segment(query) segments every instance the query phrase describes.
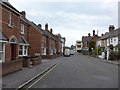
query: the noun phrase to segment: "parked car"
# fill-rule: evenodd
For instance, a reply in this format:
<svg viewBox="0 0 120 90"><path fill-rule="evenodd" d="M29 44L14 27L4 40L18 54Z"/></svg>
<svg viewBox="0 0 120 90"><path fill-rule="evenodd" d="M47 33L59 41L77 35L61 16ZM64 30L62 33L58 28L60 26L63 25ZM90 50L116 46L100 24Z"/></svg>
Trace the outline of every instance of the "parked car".
<svg viewBox="0 0 120 90"><path fill-rule="evenodd" d="M65 49L64 57L65 56L70 56L71 52L70 54L70 49Z"/></svg>
<svg viewBox="0 0 120 90"><path fill-rule="evenodd" d="M72 50L70 50L70 54L73 55L74 55L74 51Z"/></svg>

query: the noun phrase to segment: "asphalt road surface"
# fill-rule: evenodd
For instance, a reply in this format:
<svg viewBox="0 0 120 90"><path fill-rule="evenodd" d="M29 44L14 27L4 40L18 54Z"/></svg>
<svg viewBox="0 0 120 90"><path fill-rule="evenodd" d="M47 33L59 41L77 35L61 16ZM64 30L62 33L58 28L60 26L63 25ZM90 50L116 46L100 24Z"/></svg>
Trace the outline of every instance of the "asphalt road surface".
<svg viewBox="0 0 120 90"><path fill-rule="evenodd" d="M41 77L40 77L35 81L29 84L27 87L32 88L118 88L118 66L116 65L104 62L98 59L87 56L77 54L70 57L66 57L60 58L61 60L62 61L58 64L48 72Z"/></svg>

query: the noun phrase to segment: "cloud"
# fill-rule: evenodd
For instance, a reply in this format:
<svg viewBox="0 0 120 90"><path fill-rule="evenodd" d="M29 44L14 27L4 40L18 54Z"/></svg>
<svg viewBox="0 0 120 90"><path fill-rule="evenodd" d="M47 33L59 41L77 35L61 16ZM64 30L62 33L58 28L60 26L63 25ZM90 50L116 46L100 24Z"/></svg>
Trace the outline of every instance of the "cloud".
<svg viewBox="0 0 120 90"><path fill-rule="evenodd" d="M27 18L30 20L35 22L36 24L40 23L43 25L43 29L45 23L49 23L49 28L53 28L55 34L56 33L61 33L61 35L66 37L67 39L67 45L75 44L75 41L80 39L81 41L81 37L84 36L88 35L88 33L91 33L92 35L92 30L95 29L95 30L99 30L99 35L108 31L108 27L110 24L114 24L117 28L117 19L118 21L117 12L117 0L109 0L111 1L105 0L90 0L88 3L88 0L75 0L73 3L73 0L62 1L58 3L53 0L54 2L45 2L41 2L41 0L10 0L11 3L19 10L25 10L27 14ZM48 0L44 0L46 1Z"/></svg>

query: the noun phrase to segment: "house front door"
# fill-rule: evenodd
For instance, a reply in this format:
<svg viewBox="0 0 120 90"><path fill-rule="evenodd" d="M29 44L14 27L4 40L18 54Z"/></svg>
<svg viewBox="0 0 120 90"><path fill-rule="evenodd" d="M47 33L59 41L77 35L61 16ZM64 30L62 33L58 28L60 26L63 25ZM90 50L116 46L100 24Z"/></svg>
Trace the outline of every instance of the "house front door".
<svg viewBox="0 0 120 90"><path fill-rule="evenodd" d="M16 58L16 44L11 44L11 60L15 60Z"/></svg>

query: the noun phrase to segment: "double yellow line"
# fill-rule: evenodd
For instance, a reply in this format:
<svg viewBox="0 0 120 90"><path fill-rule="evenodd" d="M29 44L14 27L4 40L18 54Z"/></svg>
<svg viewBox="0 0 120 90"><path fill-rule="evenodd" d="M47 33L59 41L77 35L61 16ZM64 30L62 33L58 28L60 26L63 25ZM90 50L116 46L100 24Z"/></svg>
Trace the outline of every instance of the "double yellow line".
<svg viewBox="0 0 120 90"><path fill-rule="evenodd" d="M25 89L27 90L31 88L32 87L37 83L43 78L56 67L58 64L57 64L50 69L44 74L36 81L28 87Z"/></svg>

